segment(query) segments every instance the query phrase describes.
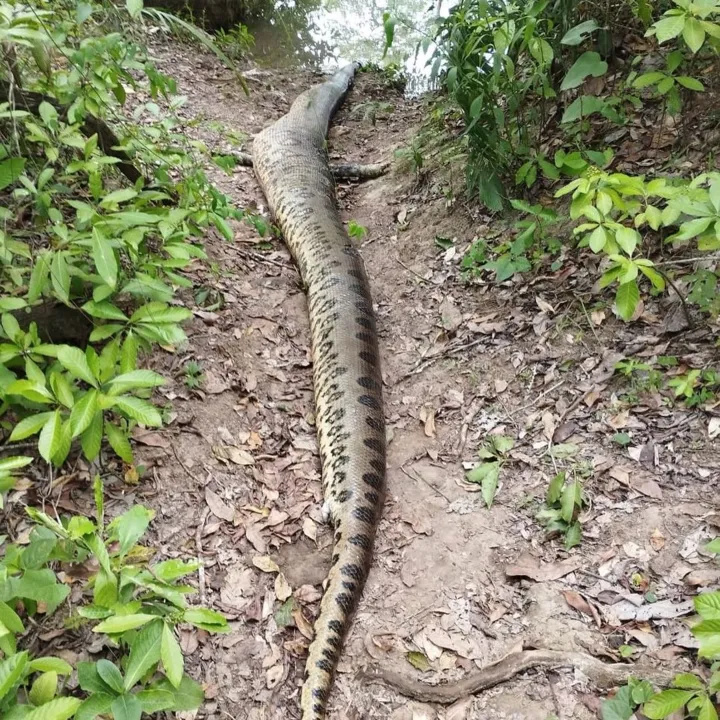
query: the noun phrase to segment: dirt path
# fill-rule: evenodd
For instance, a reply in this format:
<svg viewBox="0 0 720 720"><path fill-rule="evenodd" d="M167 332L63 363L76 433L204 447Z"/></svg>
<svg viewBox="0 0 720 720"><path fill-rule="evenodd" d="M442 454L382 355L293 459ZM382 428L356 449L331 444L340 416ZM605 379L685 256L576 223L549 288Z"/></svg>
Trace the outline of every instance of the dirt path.
<svg viewBox="0 0 720 720"><path fill-rule="evenodd" d="M441 188L396 171L381 179L337 188L344 218L368 228L362 247L379 315L389 431L389 495L369 584L342 660L330 717L415 719L597 717L598 694L570 672L531 674L445 710L411 702L382 687L362 685L353 673L371 660L414 675L423 667L428 680L456 677L525 643L559 649L584 649L605 658L616 658L619 645L632 645L642 662L684 664L678 656L692 640L681 618L697 585L717 585L718 570L702 552L703 542L717 532L716 495L720 458L707 433L707 415L670 410L650 394L628 408L611 368L622 354L671 354L710 364L713 341L696 332L675 340L662 334L658 309L648 308L643 322L627 327L594 306L586 270L498 286L461 283L459 265L463 250L476 234L487 232L490 219L447 207ZM319 460L314 435L308 320L297 273L281 241L261 241L253 228L238 224L234 243L208 239L212 262L194 278L222 307L196 310L185 351L156 359L177 381L164 391L172 406L170 428L138 437L150 484L142 485L158 511L158 544L168 556L199 554L205 563L200 594L231 619L232 633L217 638L191 629L182 635L183 649L194 652L193 674L206 684L208 701L200 714L218 718L295 718L305 650L330 555L330 535L320 522ZM190 50L155 49L164 67L179 79L179 92L186 94L187 133L220 150L229 148L228 132L252 134L286 111L294 96L318 78L303 72L249 74L252 94L249 100L215 61ZM330 134L331 156L361 163L387 160L416 133L423 109L383 86L378 76L362 75ZM562 468L584 482L583 543L567 553L559 540L549 540L535 519L551 478ZM515 442L502 469L496 501L488 511L477 486L464 482L464 462L470 468L487 434L510 436ZM238 168L230 177L215 168L212 179L241 206L263 209L264 202L251 170ZM183 368L190 359L201 363L206 379L198 392L185 387ZM395 111L369 123L363 102L392 101ZM626 449L611 440L618 430L631 436ZM435 237L456 238L449 251L438 248Z"/></svg>

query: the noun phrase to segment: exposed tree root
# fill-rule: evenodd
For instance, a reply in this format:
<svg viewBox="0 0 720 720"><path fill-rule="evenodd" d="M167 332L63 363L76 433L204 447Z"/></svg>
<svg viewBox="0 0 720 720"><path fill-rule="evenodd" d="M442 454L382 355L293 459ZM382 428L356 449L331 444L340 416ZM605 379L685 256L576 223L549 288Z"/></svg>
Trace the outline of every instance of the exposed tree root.
<svg viewBox="0 0 720 720"><path fill-rule="evenodd" d="M120 162L116 166L121 173L133 184L143 176L131 161L126 152L116 148L120 145L120 141L105 121L88 113L85 118L82 129L83 133L89 137L97 133L98 139L98 145L106 155L117 158ZM43 94L25 90L21 90L16 87L12 88L7 81L0 80L0 97L7 98L12 94L16 106L36 114L42 102L47 102L61 112L67 110L56 99ZM146 178L145 185L149 184Z"/></svg>
<svg viewBox="0 0 720 720"><path fill-rule="evenodd" d="M539 649L516 652L455 682L432 686L389 669L374 667L360 673L360 677L372 682L379 681L394 688L404 695L417 700L442 704L450 704L460 699L505 682L522 672L535 668L551 669L564 667L577 669L599 688L610 688L625 684L630 676L639 674L632 664L606 663L586 653L558 651ZM675 671L653 668L643 668L642 677L659 686L669 685L675 675Z"/></svg>
<svg viewBox="0 0 720 720"><path fill-rule="evenodd" d="M333 175L336 180L365 180L374 179L380 177L386 173L389 166L389 163L366 164L345 163L341 164L331 164L330 169ZM240 152L234 152L230 154L237 160L239 165L249 167L253 167L253 160L251 154Z"/></svg>

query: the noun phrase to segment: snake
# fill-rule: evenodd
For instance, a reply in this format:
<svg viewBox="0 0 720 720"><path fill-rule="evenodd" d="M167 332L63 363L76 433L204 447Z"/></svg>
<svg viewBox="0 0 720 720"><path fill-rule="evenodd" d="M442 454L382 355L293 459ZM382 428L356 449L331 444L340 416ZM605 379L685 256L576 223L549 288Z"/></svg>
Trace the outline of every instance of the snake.
<svg viewBox="0 0 720 720"><path fill-rule="evenodd" d="M311 333L315 418L321 465L325 517L329 519L334 532L332 560L309 648L300 702L302 720L323 720L337 665L352 618L363 592L371 562L377 526L384 501L386 468L386 443L379 345L371 291L362 258L350 239L339 216L333 176L328 162L327 135L330 123L352 85L358 64L352 63L340 69L326 81L308 89L296 98L287 114L256 135L252 147L253 167L270 211L299 270L306 291Z"/></svg>

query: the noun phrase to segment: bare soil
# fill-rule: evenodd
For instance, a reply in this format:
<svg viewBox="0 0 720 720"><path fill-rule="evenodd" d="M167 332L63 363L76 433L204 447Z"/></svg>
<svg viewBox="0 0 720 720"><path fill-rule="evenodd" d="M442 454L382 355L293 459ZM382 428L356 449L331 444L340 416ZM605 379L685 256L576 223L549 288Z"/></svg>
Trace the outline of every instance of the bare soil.
<svg viewBox="0 0 720 720"><path fill-rule="evenodd" d="M341 663L331 705L331 718L454 719L597 718L600 694L574 672L531 673L448 708L420 704L354 677L368 663L384 665L431 682L455 678L522 645L583 651L617 661L619 645L633 645L639 665L686 667L688 599L700 588L718 586L718 565L701 549L720 524L717 493L720 454L707 429L718 407L690 411L670 405L658 391L641 392L632 404L623 400L626 387L612 369L622 356L676 355L686 366L707 367L714 363L713 337L706 326L668 334L666 300L649 302L638 322L627 325L614 318L608 296L593 288L594 269L569 258L558 273L518 277L502 285L463 281L459 260L474 237L505 232L500 222L461 202L447 203L440 175L423 182L396 165L387 176L360 184L341 183L337 190L343 217L368 228L360 243L379 316L389 440L388 495L371 576ZM197 268L194 281L223 302L219 308L196 307L187 347L151 360L176 381L163 390L172 408L167 429L138 434L138 453L147 471L138 488L116 486L115 507L135 498L156 507L156 544L168 557L199 555L206 566L200 580L200 599L229 616L233 632L216 637L190 628L181 633L192 674L205 684L208 699L199 716L246 719L296 718L305 652L330 556L331 536L321 521L320 467L315 438L307 308L297 271L280 239L262 239L250 225L237 223L233 242L207 237L211 263ZM251 135L286 112L295 95L321 78L305 70L249 72L250 97L216 61L189 48L155 47L162 68L177 77L191 136L220 151L231 149L227 130ZM393 159L394 151L409 144L422 119L423 107L385 86L379 76L361 73L330 134L330 158L367 163ZM585 533L581 545L567 551L535 521L550 479L562 468L583 482L588 504L580 517ZM485 439L495 433L516 441L503 464L495 503L488 510L477 487L464 479ZM264 211L264 200L250 168L238 168L230 175L209 167L213 181L240 206ZM183 368L190 359L200 363L206 378L198 391L185 387ZM395 110L368 121L363 103L391 102ZM627 448L611 440L618 431L630 435ZM437 246L437 236L456 240L448 251Z"/></svg>

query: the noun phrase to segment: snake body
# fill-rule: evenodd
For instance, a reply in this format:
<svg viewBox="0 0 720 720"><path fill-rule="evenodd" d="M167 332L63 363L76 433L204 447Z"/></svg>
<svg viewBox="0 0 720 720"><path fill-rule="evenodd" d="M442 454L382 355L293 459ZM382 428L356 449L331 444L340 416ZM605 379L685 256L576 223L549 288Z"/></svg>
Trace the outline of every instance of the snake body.
<svg viewBox="0 0 720 720"><path fill-rule="evenodd" d="M316 423L321 458L324 500L335 531L332 563L309 651L301 697L302 720L322 720L325 716L329 693L344 639L364 586L372 556L375 533L384 499L386 450L379 349L371 295L362 259L350 240L338 215L333 179L327 160L326 140L329 124L352 84L356 65L346 65L327 81L300 94L287 114L255 137L253 144L254 168L273 215L296 262L307 290L311 330Z"/></svg>

